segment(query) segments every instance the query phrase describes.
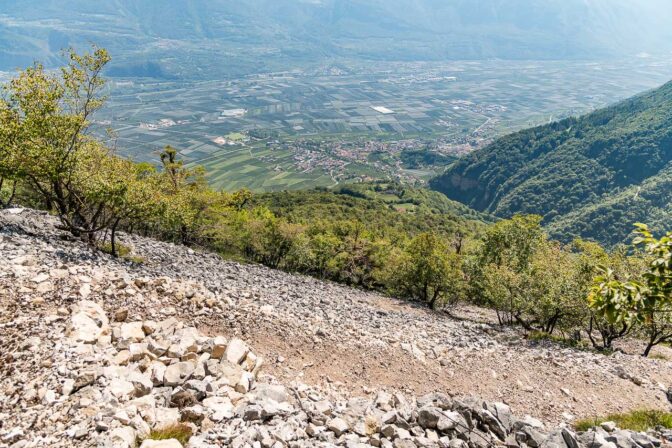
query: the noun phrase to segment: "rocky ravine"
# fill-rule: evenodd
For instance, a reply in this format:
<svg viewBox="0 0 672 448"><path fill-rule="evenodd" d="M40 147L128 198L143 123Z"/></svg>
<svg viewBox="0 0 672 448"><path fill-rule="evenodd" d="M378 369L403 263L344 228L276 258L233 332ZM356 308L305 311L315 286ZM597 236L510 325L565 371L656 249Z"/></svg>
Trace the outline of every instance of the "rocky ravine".
<svg viewBox="0 0 672 448"><path fill-rule="evenodd" d="M653 447L664 443L666 434L645 435L616 430L610 425L577 436L565 424L574 418L644 407L668 409L665 391L672 380L671 363L621 354L608 357L551 346L526 343L514 330L502 330L490 324L456 319L384 297L259 267L226 262L213 255L128 235L125 239L146 262L137 266L97 253L54 228L53 218L31 210L0 211L0 446L25 447L80 446L129 447L152 429L183 420L196 430L189 446L280 447L286 446L481 447L497 445L541 447Z"/></svg>

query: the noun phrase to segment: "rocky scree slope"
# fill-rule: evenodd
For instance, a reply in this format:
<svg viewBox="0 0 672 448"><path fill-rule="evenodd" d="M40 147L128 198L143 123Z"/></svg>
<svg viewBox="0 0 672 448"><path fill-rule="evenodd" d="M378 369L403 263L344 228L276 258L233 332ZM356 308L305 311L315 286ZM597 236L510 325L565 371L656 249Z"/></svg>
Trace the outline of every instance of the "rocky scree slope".
<svg viewBox="0 0 672 448"><path fill-rule="evenodd" d="M137 266L96 252L54 228L54 219L37 211L15 209L0 212L0 399L0 447L95 446L106 447L178 447L177 441L141 442L151 430L180 421L193 427L189 447L220 446L278 448L287 446L487 447L496 445L542 447L658 447L672 434L624 432L609 425L576 435L565 422L575 410L647 407L668 408L664 386L672 381L669 363L621 355L610 358L551 347L526 345L513 331L499 331L487 324L457 320L384 297L254 266L225 262L215 256L146 239L125 236L146 262ZM465 366L473 369L472 377L487 386L479 390L466 380ZM518 362L528 366L526 378L516 372ZM514 418L528 412L544 418ZM557 376L565 379L566 387L556 387ZM481 398L461 396L480 391Z"/></svg>

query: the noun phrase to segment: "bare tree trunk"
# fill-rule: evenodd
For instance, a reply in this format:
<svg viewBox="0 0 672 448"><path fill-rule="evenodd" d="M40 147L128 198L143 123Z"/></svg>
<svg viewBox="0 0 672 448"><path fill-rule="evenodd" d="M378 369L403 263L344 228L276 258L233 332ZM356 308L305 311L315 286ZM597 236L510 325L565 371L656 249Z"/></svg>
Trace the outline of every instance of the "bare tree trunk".
<svg viewBox="0 0 672 448"><path fill-rule="evenodd" d="M17 186L17 180L13 181L12 189L9 197L7 201L6 206L10 206L13 202L16 194Z"/></svg>
<svg viewBox="0 0 672 448"><path fill-rule="evenodd" d="M644 357L648 357L653 347L665 342L669 341L672 335L661 330L651 335L647 345L642 355Z"/></svg>
<svg viewBox="0 0 672 448"><path fill-rule="evenodd" d="M111 252L113 257L118 257L118 254L116 246L116 232L118 225L120 221L120 217L114 221L114 222L111 228L111 235L110 239L111 243Z"/></svg>
<svg viewBox="0 0 672 448"><path fill-rule="evenodd" d="M512 314L513 319L519 324L527 331L534 331L534 328L519 315L515 314L516 315Z"/></svg>
<svg viewBox="0 0 672 448"><path fill-rule="evenodd" d="M551 317L547 323L544 328L544 331L549 334L549 335L553 333L557 324L557 323L561 316L561 312L558 310L556 310L555 314Z"/></svg>
<svg viewBox="0 0 672 448"><path fill-rule="evenodd" d="M594 349L599 350L600 347L598 345L596 340L594 339L593 334L594 317L592 314L591 316L588 330L587 331L589 339Z"/></svg>

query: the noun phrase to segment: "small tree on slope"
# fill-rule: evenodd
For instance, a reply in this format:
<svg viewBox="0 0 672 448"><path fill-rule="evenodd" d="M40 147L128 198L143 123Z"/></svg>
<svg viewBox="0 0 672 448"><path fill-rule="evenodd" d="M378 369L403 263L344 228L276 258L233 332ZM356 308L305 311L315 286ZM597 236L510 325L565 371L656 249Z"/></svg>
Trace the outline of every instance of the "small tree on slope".
<svg viewBox="0 0 672 448"><path fill-rule="evenodd" d="M96 177L100 160L106 157L109 151L96 140L88 135L92 114L103 105L105 97L100 93L105 84L101 74L110 57L104 49L94 48L91 54L80 55L71 50L68 54L69 62L58 74L45 71L41 65L37 64L25 70L9 83L0 111L0 178L14 181L21 179L41 196L47 208L54 209L65 227L72 232L92 240L96 232L104 228L107 223L103 222L104 210L110 194L116 194L98 187L88 190Z"/></svg>
<svg viewBox="0 0 672 448"><path fill-rule="evenodd" d="M589 303L598 315L605 318L610 324L630 327L640 323L648 339L643 355L648 356L652 348L658 344L672 340L672 232L657 240L645 224L637 224L637 236L632 244L644 248L645 253L651 258L647 265L641 281L623 281L616 279L612 270L607 268L602 268L602 274L595 278L595 284L588 297Z"/></svg>

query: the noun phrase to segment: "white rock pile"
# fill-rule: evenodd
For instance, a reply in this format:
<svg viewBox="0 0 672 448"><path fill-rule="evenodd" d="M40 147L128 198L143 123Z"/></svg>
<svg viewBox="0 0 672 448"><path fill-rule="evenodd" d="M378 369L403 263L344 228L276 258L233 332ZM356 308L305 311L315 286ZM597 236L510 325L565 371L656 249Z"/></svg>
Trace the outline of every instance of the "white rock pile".
<svg viewBox="0 0 672 448"><path fill-rule="evenodd" d="M101 307L91 301L83 301L73 307L71 321L66 333L70 344L69 348L90 361L76 371L71 371L62 388L63 395L83 395L85 403L79 398L80 408L93 402L98 408L92 422L104 441L103 446L120 447L134 447L135 440L148 437L151 429L169 426L181 421L200 426L207 417L213 423L234 417L234 403L249 393L263 361L253 354L242 340L236 338L228 341L223 337L208 338L200 334L195 328L185 327L173 317L160 322L146 321L110 323ZM115 316L121 321L126 313L122 310ZM271 404L263 409L270 410Z"/></svg>
<svg viewBox="0 0 672 448"><path fill-rule="evenodd" d="M19 396L14 408L28 411L6 415L0 436L3 445L14 448L40 446L93 446L115 448L174 448L182 445L175 439L157 441L148 439L154 430L181 423L189 426L193 435L187 445L192 448L228 446L238 448L327 447L333 446L410 448L419 447L462 448L484 448L493 446L567 448L589 447L594 448L652 448L662 443L656 436L619 430L609 425L578 435L566 428L547 431L541 422L531 417L515 419L509 407L502 403L487 403L474 398L458 399L439 393L410 399L400 394L380 391L371 398L341 399L327 396L304 385L294 385L289 389L281 385L255 381L263 363L242 340L204 336L194 328L185 326L175 318L158 321L125 321L126 310L118 310L112 323L101 306L93 301L81 301L60 313L66 317L61 339L50 342L63 355L43 366L50 373L42 384L34 384L15 396L1 396L4 408ZM39 349L41 341L29 337L20 347L28 352Z"/></svg>
<svg viewBox="0 0 672 448"><path fill-rule="evenodd" d="M95 440L96 446L130 447L149 435L152 428L162 428L181 421L198 426L207 418L211 422L219 422L234 417L234 404L249 393L263 360L254 355L243 341L236 339L228 341L223 337L208 338L172 318L162 321L110 322L101 306L91 301L80 301L69 310L61 310L61 315L70 315L64 332L52 332L56 340L47 342L58 354L55 361L48 360L42 364L46 373L39 384L32 382L24 383L24 389L14 389L12 396L1 396L4 405L14 404L14 412L6 417L5 423L20 417L23 424L27 416L50 420L36 427L47 429L53 424L53 432L29 441L21 436L35 426L35 421L25 427L16 427L2 435L2 441L13 446L55 446L63 442L53 439L61 428L73 440ZM32 336L24 341L20 347L28 351L39 351L43 341ZM284 408L261 401L265 412L279 412ZM119 321L125 318L126 312L122 310L115 316ZM23 381L17 371L16 387ZM13 355L21 358L22 351Z"/></svg>

